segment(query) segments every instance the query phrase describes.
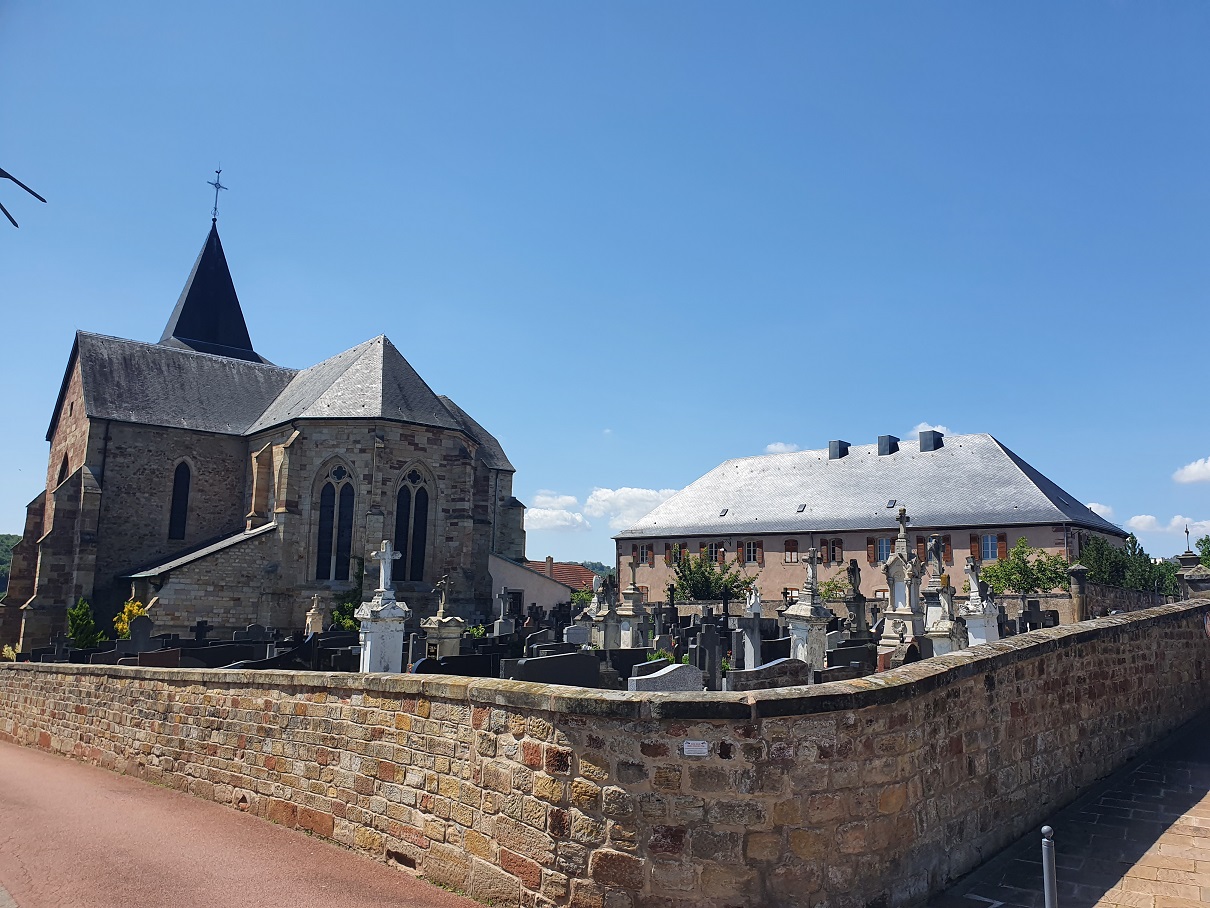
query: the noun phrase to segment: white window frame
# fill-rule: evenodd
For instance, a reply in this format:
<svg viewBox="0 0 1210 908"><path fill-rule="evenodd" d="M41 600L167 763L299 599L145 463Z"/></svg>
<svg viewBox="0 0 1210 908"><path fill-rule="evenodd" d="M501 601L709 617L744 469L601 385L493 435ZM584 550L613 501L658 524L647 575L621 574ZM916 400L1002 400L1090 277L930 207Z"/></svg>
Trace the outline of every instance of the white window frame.
<svg viewBox="0 0 1210 908"><path fill-rule="evenodd" d="M758 559L758 544L754 541L744 542L744 564L751 564L757 563Z"/></svg>
<svg viewBox="0 0 1210 908"><path fill-rule="evenodd" d="M786 549L784 555L784 563L791 564L799 562L799 551L796 544L792 549ZM787 546L789 543L787 540Z"/></svg>
<svg viewBox="0 0 1210 908"><path fill-rule="evenodd" d="M893 543L890 537L880 537L875 540L876 552L876 562L886 562L890 557L893 550Z"/></svg>
<svg viewBox="0 0 1210 908"><path fill-rule="evenodd" d="M648 544L640 544L638 547L638 564L643 565L648 563L652 550L652 546Z"/></svg>
<svg viewBox="0 0 1210 908"><path fill-rule="evenodd" d="M981 538L981 549L982 561L993 561L998 560L998 539L997 534L984 534Z"/></svg>
<svg viewBox="0 0 1210 908"><path fill-rule="evenodd" d="M708 559L713 562L716 562L718 558L719 544L714 542L706 544L706 554Z"/></svg>

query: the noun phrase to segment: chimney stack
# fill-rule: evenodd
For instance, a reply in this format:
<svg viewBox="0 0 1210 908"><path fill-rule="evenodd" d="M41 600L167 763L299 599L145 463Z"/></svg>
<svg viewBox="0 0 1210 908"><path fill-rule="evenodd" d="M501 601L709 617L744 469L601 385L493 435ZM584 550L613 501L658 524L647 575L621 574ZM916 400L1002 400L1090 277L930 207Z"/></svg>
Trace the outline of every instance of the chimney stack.
<svg viewBox="0 0 1210 908"><path fill-rule="evenodd" d="M900 439L892 435L880 435L878 438L878 453L880 457L898 452Z"/></svg>
<svg viewBox="0 0 1210 908"><path fill-rule="evenodd" d="M847 455L850 446L847 441L839 440L831 440L829 443L829 460L834 460L842 458Z"/></svg>
<svg viewBox="0 0 1210 908"><path fill-rule="evenodd" d="M546 558L546 562L545 573L548 578L553 578L553 567L554 561L553 557L548 555Z"/></svg>
<svg viewBox="0 0 1210 908"><path fill-rule="evenodd" d="M921 452L928 452L937 450L943 447L943 433L933 430L928 430L919 432L919 447Z"/></svg>

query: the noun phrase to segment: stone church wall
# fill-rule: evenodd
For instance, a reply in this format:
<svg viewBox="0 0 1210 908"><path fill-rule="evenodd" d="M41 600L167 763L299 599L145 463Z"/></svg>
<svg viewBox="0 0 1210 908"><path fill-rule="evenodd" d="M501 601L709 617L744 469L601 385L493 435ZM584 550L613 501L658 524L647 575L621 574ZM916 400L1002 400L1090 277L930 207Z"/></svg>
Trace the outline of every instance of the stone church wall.
<svg viewBox="0 0 1210 908"><path fill-rule="evenodd" d="M588 908L721 908L738 905L850 907L915 905L1019 836L1210 703L1210 601L1174 605L1035 632L856 681L744 694L619 693L495 680L424 676L180 670L23 664L0 666L0 736L139 776L327 838L497 905ZM708 756L685 756L688 741L704 742Z"/></svg>
<svg viewBox="0 0 1210 908"><path fill-rule="evenodd" d="M289 522L286 535L288 577L306 591L324 594L349 584L314 580L314 557L318 519L318 498L324 475L338 456L358 480L352 553L368 562L385 538L398 545L395 535L396 497L402 475L414 466L432 482L428 489L434 497L429 516L427 555L423 581L398 581L396 589L421 616L435 610L435 602L427 590L447 572L456 580L452 603L491 599L486 546L475 534L475 464L461 433L394 423L349 420L328 422L310 421L300 424L300 437L289 447L291 481L297 483L298 518ZM268 433L251 440L250 450L257 450L270 440L281 441Z"/></svg>
<svg viewBox="0 0 1210 908"><path fill-rule="evenodd" d="M116 575L145 566L204 541L240 531L244 527L247 444L243 438L168 428L112 423L105 452L96 582L99 588L109 586ZM168 540L168 526L175 468L183 460L189 464L192 476L184 540ZM125 597L127 585L119 582L116 594Z"/></svg>
<svg viewBox="0 0 1210 908"><path fill-rule="evenodd" d="M185 635L197 620L204 618L220 636L255 623L282 629L302 629L310 602L282 581L279 557L281 546L279 533L276 528L239 542L174 570L165 584L155 593L156 599L149 612L158 633L178 633Z"/></svg>
<svg viewBox="0 0 1210 908"><path fill-rule="evenodd" d="M60 482L87 463L97 473L98 469L95 459L88 456L90 423L85 414L80 370L78 362L73 364L67 379L67 385L50 442L50 453L48 461L46 486L47 492L53 492ZM48 496L46 509L43 516L42 534L50 530L53 522L55 501L53 496Z"/></svg>

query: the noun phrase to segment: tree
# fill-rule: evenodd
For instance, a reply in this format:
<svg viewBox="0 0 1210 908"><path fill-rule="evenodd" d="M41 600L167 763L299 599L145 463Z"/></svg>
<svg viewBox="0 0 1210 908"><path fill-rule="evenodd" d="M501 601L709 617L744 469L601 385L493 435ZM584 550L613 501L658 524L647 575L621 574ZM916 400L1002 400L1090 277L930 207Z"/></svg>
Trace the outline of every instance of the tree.
<svg viewBox="0 0 1210 908"><path fill-rule="evenodd" d="M1079 562L1089 569L1088 580L1095 583L1127 589L1175 596L1178 591L1176 576L1177 565L1164 561L1154 563L1133 535L1128 536L1122 548L1116 547L1100 536L1089 536L1082 539Z"/></svg>
<svg viewBox="0 0 1210 908"><path fill-rule="evenodd" d="M0 595L6 592L12 557L12 549L21 539L19 535L5 534L0 534Z"/></svg>
<svg viewBox="0 0 1210 908"><path fill-rule="evenodd" d="M147 608L141 603L131 599L124 603L122 610L115 617L113 621L115 631L118 639L130 639L130 623L134 618L147 615Z"/></svg>
<svg viewBox="0 0 1210 908"><path fill-rule="evenodd" d="M1200 556L1200 561L1203 566L1210 567L1210 535L1199 538L1194 544Z"/></svg>
<svg viewBox="0 0 1210 908"><path fill-rule="evenodd" d="M86 649L96 646L104 637L96 625L91 606L82 596L76 604L67 612L68 628L68 635L77 648Z"/></svg>
<svg viewBox="0 0 1210 908"><path fill-rule="evenodd" d="M1067 571L1069 563L1064 556L1057 554L1053 555L1029 545L1025 538L1021 536L1006 557L985 564L978 575L998 595L1009 592L1025 596L1055 589L1066 589L1069 583Z"/></svg>
<svg viewBox="0 0 1210 908"><path fill-rule="evenodd" d="M573 591L571 595L571 602L574 608L581 610L590 605L594 597L594 592L590 587L585 589Z"/></svg>
<svg viewBox="0 0 1210 908"><path fill-rule="evenodd" d="M341 630L348 631L360 631L360 621L354 617L354 613L361 604L363 595L364 559L360 558L354 558L354 573L352 585L350 589L334 597L331 615L331 623Z"/></svg>
<svg viewBox="0 0 1210 908"><path fill-rule="evenodd" d="M675 593L681 600L712 601L722 600L725 590L729 599L737 599L753 585L753 579L744 575L737 563L719 565L707 556L694 556L680 553L679 548L674 550L675 567Z"/></svg>

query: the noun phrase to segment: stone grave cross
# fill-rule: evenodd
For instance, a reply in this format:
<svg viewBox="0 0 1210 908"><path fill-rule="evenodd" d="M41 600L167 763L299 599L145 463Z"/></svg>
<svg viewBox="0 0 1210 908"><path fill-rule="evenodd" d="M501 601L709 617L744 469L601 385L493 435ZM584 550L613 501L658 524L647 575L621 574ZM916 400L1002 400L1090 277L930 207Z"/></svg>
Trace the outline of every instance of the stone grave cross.
<svg viewBox="0 0 1210 908"><path fill-rule="evenodd" d="M392 578L393 561L402 558L402 552L392 550L389 540L383 540L379 551L372 552L371 557L380 562L380 582L377 592L389 591L393 589Z"/></svg>
<svg viewBox="0 0 1210 908"><path fill-rule="evenodd" d="M908 551L908 545L907 526L911 522L905 507L901 506L898 510L896 521L899 525L899 529L896 540L895 547L895 552L907 561L909 556Z"/></svg>
<svg viewBox="0 0 1210 908"><path fill-rule="evenodd" d="M194 635L195 642L205 642L208 634L213 629L205 619L199 619L197 623L189 629Z"/></svg>
<svg viewBox="0 0 1210 908"><path fill-rule="evenodd" d="M54 655L53 657L55 662L65 662L67 659L67 645L70 639L66 634L61 631L52 637L50 641L54 648Z"/></svg>
<svg viewBox="0 0 1210 908"><path fill-rule="evenodd" d="M437 619L443 619L445 616L445 609L450 588L451 582L448 574L446 574L435 584L435 588L439 593L439 604L437 614Z"/></svg>

